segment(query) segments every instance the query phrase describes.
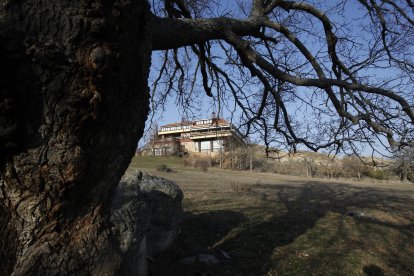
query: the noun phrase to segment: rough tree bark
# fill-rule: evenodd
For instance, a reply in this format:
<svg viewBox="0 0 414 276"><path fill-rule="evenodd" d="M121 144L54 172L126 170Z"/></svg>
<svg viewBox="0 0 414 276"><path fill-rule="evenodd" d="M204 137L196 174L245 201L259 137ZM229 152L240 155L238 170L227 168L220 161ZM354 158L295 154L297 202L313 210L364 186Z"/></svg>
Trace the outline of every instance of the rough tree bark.
<svg viewBox="0 0 414 276"><path fill-rule="evenodd" d="M148 26L150 11L146 1L111 0L105 1L71 1L67 0L41 1L30 0L16 1L0 0L0 245L0 275L52 275L77 274L110 275L117 274L122 266L122 255L118 248L116 236L112 232L109 220L109 206L115 187L133 155L137 140L142 134L148 111L148 92L147 83L150 61L151 45Z"/></svg>

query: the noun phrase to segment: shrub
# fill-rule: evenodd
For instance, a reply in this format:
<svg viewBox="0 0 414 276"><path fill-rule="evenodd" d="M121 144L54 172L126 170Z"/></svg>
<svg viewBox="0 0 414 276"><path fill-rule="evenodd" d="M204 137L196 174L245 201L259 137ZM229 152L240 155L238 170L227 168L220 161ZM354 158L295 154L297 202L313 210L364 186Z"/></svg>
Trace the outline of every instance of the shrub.
<svg viewBox="0 0 414 276"><path fill-rule="evenodd" d="M194 160L194 167L197 168L201 169L204 173L205 172L208 170L209 165L209 161L207 159L203 158L198 158Z"/></svg>
<svg viewBox="0 0 414 276"><path fill-rule="evenodd" d="M414 183L414 173L408 173L407 178L408 180Z"/></svg>
<svg viewBox="0 0 414 276"><path fill-rule="evenodd" d="M201 170L205 172L209 169L207 168L210 167L214 165L215 160L209 157L199 156L195 155L191 155L184 158L184 166L192 166L195 168L201 169Z"/></svg>
<svg viewBox="0 0 414 276"><path fill-rule="evenodd" d="M275 162L274 164L274 168L273 172L276 173L285 175L302 176L307 176L307 169L306 164L304 161L300 161L288 160L290 161L280 162Z"/></svg>
<svg viewBox="0 0 414 276"><path fill-rule="evenodd" d="M157 171L162 172L170 172L173 171L169 168L168 167L166 164L160 164L156 169Z"/></svg>
<svg viewBox="0 0 414 276"><path fill-rule="evenodd" d="M268 161L267 160L256 166L255 165L255 169L260 171L261 172L275 172L275 167L274 162Z"/></svg>
<svg viewBox="0 0 414 276"><path fill-rule="evenodd" d="M369 174L375 175L372 173L373 169L373 168L364 163L356 156L351 156L347 157L342 158L342 173L344 177L353 178L351 177L356 177L360 179L364 176L373 177Z"/></svg>
<svg viewBox="0 0 414 276"><path fill-rule="evenodd" d="M317 171L317 175L321 177L336 178L342 176L342 170L340 164L338 164L331 162L333 163L328 163L323 165L319 165Z"/></svg>
<svg viewBox="0 0 414 276"><path fill-rule="evenodd" d="M385 180L389 179L388 175L381 169L372 169L368 171L367 174L369 177L380 180Z"/></svg>
<svg viewBox="0 0 414 276"><path fill-rule="evenodd" d="M192 162L191 163L192 160L188 157L185 156L183 159L183 166L185 167L190 166Z"/></svg>

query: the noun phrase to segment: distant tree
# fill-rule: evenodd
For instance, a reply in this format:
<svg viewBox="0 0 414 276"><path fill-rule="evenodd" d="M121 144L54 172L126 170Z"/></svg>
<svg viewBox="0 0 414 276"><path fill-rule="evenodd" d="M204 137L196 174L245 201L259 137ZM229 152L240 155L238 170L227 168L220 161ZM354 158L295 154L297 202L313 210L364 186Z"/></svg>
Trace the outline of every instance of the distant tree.
<svg viewBox="0 0 414 276"><path fill-rule="evenodd" d="M299 143L313 150L328 149L353 151L362 140L372 146L374 139L386 140L393 146L406 145L413 137L413 13L414 5L411 0L310 1L254 0L216 14L216 5L228 1L182 0L147 1L142 0L74 1L63 0L45 1L23 0L18 1L0 0L0 273L5 275L118 274L122 269L125 253L120 248L121 239L114 233L110 220L110 208L116 186L134 154L138 138L142 136L150 105L150 99L164 99L176 91L178 104L191 107L199 86L222 107L234 102L242 112L246 133L259 132L267 145L281 142L294 150ZM147 87L152 51L164 51L163 56L151 95ZM363 8L361 13L349 12Z"/></svg>
<svg viewBox="0 0 414 276"><path fill-rule="evenodd" d="M361 180L362 176L369 174L367 173L373 168L371 168L356 156L347 156L342 159L342 171L345 177L356 177Z"/></svg>
<svg viewBox="0 0 414 276"><path fill-rule="evenodd" d="M158 139L158 125L156 122L153 126L153 128L151 130L151 134L150 141L152 149L151 148L152 152L152 155L155 155L155 146Z"/></svg>
<svg viewBox="0 0 414 276"><path fill-rule="evenodd" d="M315 176L317 171L318 167L317 163L310 157L306 157L305 156L304 161L306 168L306 175L308 178L313 177Z"/></svg>
<svg viewBox="0 0 414 276"><path fill-rule="evenodd" d="M330 178L340 176L342 172L341 170L341 166L337 158L329 158L321 164L318 168L318 174L320 174L322 176Z"/></svg>
<svg viewBox="0 0 414 276"><path fill-rule="evenodd" d="M394 158L394 170L399 176L401 181L405 181L409 180L413 182L414 182L414 148L410 147L406 147L399 150L395 152Z"/></svg>

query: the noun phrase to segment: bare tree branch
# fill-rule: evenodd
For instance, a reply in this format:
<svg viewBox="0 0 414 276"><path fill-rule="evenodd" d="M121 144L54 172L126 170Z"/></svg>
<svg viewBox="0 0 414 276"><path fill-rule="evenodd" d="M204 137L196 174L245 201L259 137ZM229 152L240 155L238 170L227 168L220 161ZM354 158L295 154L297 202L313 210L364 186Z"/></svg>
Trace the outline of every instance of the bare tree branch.
<svg viewBox="0 0 414 276"><path fill-rule="evenodd" d="M408 89L414 89L414 68L412 60L414 50L409 43L409 37L414 38L412 1L372 0L358 0L369 16L361 19L361 31L368 35L363 38L348 28L346 21L339 23L338 17L342 16L347 5L357 5L344 0L321 6L314 1L252 0L249 13L247 5L242 7L245 18L235 17L229 13L218 17L199 18L201 13L192 11L185 0L165 0L167 18L153 17L153 50L176 49L175 53L188 48L197 62L192 74L182 72L177 57L173 63L176 67L169 76L178 81L178 86L184 86L175 73L193 80L190 86L193 92L196 79L200 79L200 86L222 109L222 104L233 102L241 111L242 126L247 133L260 132L266 145L270 147L273 142L284 143L296 150L296 144L301 144L312 150L329 149L355 151L359 142L375 148L374 140L387 139L390 146L409 144L414 138L414 123L413 100ZM376 70L395 70L393 75L376 74ZM217 93L212 93L213 86ZM301 115L301 111L309 115ZM166 91L171 89L168 85Z"/></svg>

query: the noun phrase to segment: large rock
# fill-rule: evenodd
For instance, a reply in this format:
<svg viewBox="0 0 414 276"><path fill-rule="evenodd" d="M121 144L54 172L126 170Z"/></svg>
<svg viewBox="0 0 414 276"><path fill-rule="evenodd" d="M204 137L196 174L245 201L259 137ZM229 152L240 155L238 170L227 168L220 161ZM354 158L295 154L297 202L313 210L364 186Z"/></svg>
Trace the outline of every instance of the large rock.
<svg viewBox="0 0 414 276"><path fill-rule="evenodd" d="M111 220L114 226L115 236L119 238L120 249L124 254L121 275L135 275L144 276L148 275L147 251L146 238L145 236L148 228L149 216L148 210L139 187L140 175L139 173L132 174L128 173L121 180L115 193L111 208Z"/></svg>
<svg viewBox="0 0 414 276"><path fill-rule="evenodd" d="M180 230L179 225L183 217L182 205L183 193L177 184L173 181L144 174L139 184L141 191L142 192L149 211L149 226L147 236L147 240L148 252L150 256L155 256L169 248L174 240L178 235Z"/></svg>
<svg viewBox="0 0 414 276"><path fill-rule="evenodd" d="M111 220L114 225L114 232L116 237L119 237L120 249L124 254L122 275L137 275L144 276L148 274L148 265L147 260L148 256L154 256L166 250L172 243L179 233L179 224L183 215L181 203L183 197L183 193L175 182L169 180L147 175L137 171L132 171L125 174L121 180L115 194L111 207Z"/></svg>

